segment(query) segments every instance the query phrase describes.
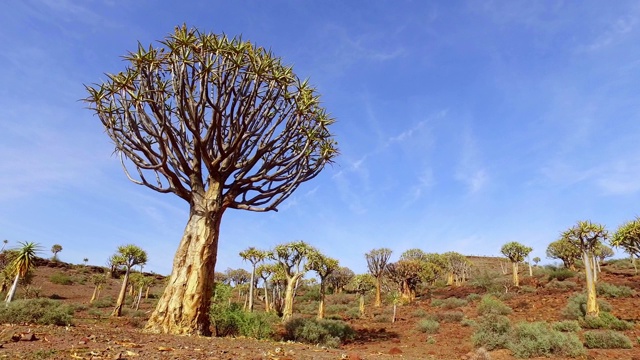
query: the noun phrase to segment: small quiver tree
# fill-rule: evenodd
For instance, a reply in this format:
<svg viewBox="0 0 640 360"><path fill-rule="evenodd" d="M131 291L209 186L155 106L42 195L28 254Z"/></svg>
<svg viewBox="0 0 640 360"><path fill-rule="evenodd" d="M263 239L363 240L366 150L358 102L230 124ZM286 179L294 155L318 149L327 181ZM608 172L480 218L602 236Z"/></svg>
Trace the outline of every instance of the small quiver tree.
<svg viewBox="0 0 640 360"><path fill-rule="evenodd" d="M265 312L269 312L271 310L269 296L269 280L276 270L275 268L275 264L260 264L256 269L256 273L257 277L261 279L263 284L264 290L264 304Z"/></svg>
<svg viewBox="0 0 640 360"><path fill-rule="evenodd" d="M501 251L502 254L509 259L512 265L513 279L513 285L519 288L518 264L524 260L533 249L517 242L510 242L502 246Z"/></svg>
<svg viewBox="0 0 640 360"><path fill-rule="evenodd" d="M363 317L365 316L365 297L366 293L375 287L375 279L369 274L358 274L352 278L350 286L353 290L359 294L359 308L360 316Z"/></svg>
<svg viewBox="0 0 640 360"><path fill-rule="evenodd" d="M328 276L339 267L338 260L328 257L317 252L311 254L309 259L308 268L313 271L315 271L320 279L320 298L318 310L317 319L323 319L325 314L325 301L326 285Z"/></svg>
<svg viewBox="0 0 640 360"><path fill-rule="evenodd" d="M35 265L35 258L40 249L39 245L37 243L29 242L19 242L20 247L14 250L15 252L15 256L9 265L10 273L14 274L14 280L11 287L8 292L5 301L8 305L13 299L16 292L18 283L20 279L27 276L29 272Z"/></svg>
<svg viewBox="0 0 640 360"><path fill-rule="evenodd" d="M58 244L54 244L51 249L52 254L53 252L52 261L59 261L58 256L57 254L63 250L62 246Z"/></svg>
<svg viewBox="0 0 640 360"><path fill-rule="evenodd" d="M329 284L333 293L342 293L345 286L347 286L355 275L353 271L347 267L338 267L335 271L331 272L327 279L328 284Z"/></svg>
<svg viewBox="0 0 640 360"><path fill-rule="evenodd" d="M387 248L382 248L380 249L374 249L364 255L366 259L369 272L375 279L375 287L376 289L374 306L379 307L382 305L381 298L382 279L386 271L392 251Z"/></svg>
<svg viewBox="0 0 640 360"><path fill-rule="evenodd" d="M252 264L252 269L250 277L248 308L249 312L253 311L254 292L256 273L256 268L257 264L265 259L268 253L258 250L253 247L249 247L249 248L239 253L240 256L243 260L248 261Z"/></svg>
<svg viewBox="0 0 640 360"><path fill-rule="evenodd" d="M308 269L307 264L309 257L314 256L319 252L316 249L302 241L296 241L276 246L270 254L270 258L276 262L286 280L286 287L284 299L284 305L282 317L283 322L287 321L292 317L295 291L298 281L304 276Z"/></svg>
<svg viewBox="0 0 640 360"><path fill-rule="evenodd" d="M94 286L94 290L92 296L90 300L90 304L99 299L100 293L103 287L107 280L106 275L104 274L93 274L90 279L91 282Z"/></svg>
<svg viewBox="0 0 640 360"><path fill-rule="evenodd" d="M640 216L635 219L627 222L621 225L610 240L611 245L617 248L623 248L625 252L630 255L636 274L637 272L637 268L635 262L636 258L640 257Z"/></svg>
<svg viewBox="0 0 640 360"><path fill-rule="evenodd" d="M129 281L130 273L133 266L146 264L147 260L147 255L145 251L134 245L123 245L118 247L117 253L115 257L113 257L114 263L121 267L123 267L125 271L120 292L114 309L111 316L119 317L122 313L122 308L125 302L126 292Z"/></svg>
<svg viewBox="0 0 640 360"><path fill-rule="evenodd" d="M608 233L604 226L587 221L579 221L576 225L563 232L560 237L581 250L585 269L587 293L586 316L599 316L599 307L597 301L596 284L596 280L594 276L595 252L600 243L608 239Z"/></svg>
<svg viewBox="0 0 640 360"><path fill-rule="evenodd" d="M546 254L547 258L554 259L558 259L562 261L564 267L572 271L576 271L575 263L582 257L582 253L580 248L569 242L565 239L561 238L560 239L549 244L546 250Z"/></svg>
<svg viewBox="0 0 640 360"><path fill-rule="evenodd" d="M334 121L320 105L320 98L313 86L297 77L290 66L285 65L269 51L242 39L201 32L185 26L177 28L156 46L143 46L123 57L129 64L123 72L108 75L105 83L86 87L89 95L85 100L97 115L114 144L128 179L155 191L174 194L189 204L189 219L175 255L170 279L145 329L157 333L210 335L209 311L212 295L220 226L224 212L229 208L262 212L273 211L303 183L316 177L338 153L335 141L329 130Z"/></svg>

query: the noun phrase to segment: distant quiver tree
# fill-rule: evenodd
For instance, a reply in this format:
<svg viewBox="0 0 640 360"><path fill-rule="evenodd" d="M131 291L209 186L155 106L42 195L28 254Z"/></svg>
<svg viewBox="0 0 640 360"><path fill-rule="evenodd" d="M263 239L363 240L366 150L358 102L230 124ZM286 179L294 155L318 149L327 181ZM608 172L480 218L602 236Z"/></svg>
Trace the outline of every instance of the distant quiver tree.
<svg viewBox="0 0 640 360"><path fill-rule="evenodd" d="M301 80L271 52L242 39L202 32L183 26L177 28L156 46L139 44L138 49L123 57L128 64L123 72L108 74L105 83L86 86L89 95L85 100L100 119L119 156L126 175L133 182L163 193L172 193L190 204L189 219L174 258L172 273L164 291L146 326L146 331L160 333L210 335L209 307L212 295L220 225L224 211L229 208L262 212L273 211L303 183L315 177L339 152L329 128L334 122L321 105L317 91L306 81Z"/></svg>

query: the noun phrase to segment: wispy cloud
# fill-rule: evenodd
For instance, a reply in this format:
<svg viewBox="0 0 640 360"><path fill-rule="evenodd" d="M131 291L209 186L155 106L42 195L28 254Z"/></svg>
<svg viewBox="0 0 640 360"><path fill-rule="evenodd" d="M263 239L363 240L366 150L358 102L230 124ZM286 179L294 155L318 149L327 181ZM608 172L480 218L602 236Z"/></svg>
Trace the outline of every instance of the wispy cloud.
<svg viewBox="0 0 640 360"><path fill-rule="evenodd" d="M489 175L486 170L482 165L480 153L474 136L471 131L471 130L468 126L463 129L461 136L461 150L460 159L455 174L455 179L465 184L467 187L469 193L474 194L485 188L489 180Z"/></svg>
<svg viewBox="0 0 640 360"><path fill-rule="evenodd" d="M425 192L432 188L436 185L436 180L433 171L432 167L428 167L423 170L421 174L418 178L416 184L411 187L407 196L407 200L405 201L404 206L406 207L414 203L422 198Z"/></svg>
<svg viewBox="0 0 640 360"><path fill-rule="evenodd" d="M626 15L626 16L615 19L604 32L600 34L590 43L584 46L582 46L577 50L589 52L599 51L624 39L627 34L631 33L636 26L638 21L637 17L633 15Z"/></svg>

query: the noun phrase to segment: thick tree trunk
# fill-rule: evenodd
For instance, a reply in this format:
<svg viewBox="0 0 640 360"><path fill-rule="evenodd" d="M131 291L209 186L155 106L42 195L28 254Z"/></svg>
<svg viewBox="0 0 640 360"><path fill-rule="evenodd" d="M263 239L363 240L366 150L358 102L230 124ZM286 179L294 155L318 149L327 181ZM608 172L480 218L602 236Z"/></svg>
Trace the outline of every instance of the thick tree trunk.
<svg viewBox="0 0 640 360"><path fill-rule="evenodd" d="M591 255L586 252L583 253L583 258L585 266L587 293L586 316L599 316L599 307L597 302L595 282L593 276L594 273L592 268Z"/></svg>
<svg viewBox="0 0 640 360"><path fill-rule="evenodd" d="M365 296L364 292L362 292L360 293L359 304L359 309L360 315L363 319L365 315Z"/></svg>
<svg viewBox="0 0 640 360"><path fill-rule="evenodd" d="M117 317L121 316L122 312L122 308L125 301L127 287L130 273L130 269L128 268L127 268L124 276L123 281L119 295L117 301L116 306L113 311L111 315Z"/></svg>
<svg viewBox="0 0 640 360"><path fill-rule="evenodd" d="M513 282L514 286L519 287L519 283L518 268L518 262L512 262L513 278Z"/></svg>
<svg viewBox="0 0 640 360"><path fill-rule="evenodd" d="M293 312L293 308L295 288L298 281L302 276L302 273L297 273L292 277L287 279L287 283L286 287L283 312L282 319L283 322L288 321L292 316Z"/></svg>
<svg viewBox="0 0 640 360"><path fill-rule="evenodd" d="M6 296L5 301L7 304L11 302L13 299L15 295L19 279L19 273L17 273L15 278L9 291Z"/></svg>
<svg viewBox="0 0 640 360"><path fill-rule="evenodd" d="M381 277L376 277L375 290L375 301L374 306L376 307L380 307L381 305Z"/></svg>
<svg viewBox="0 0 640 360"><path fill-rule="evenodd" d="M324 282L325 281L321 280L320 289L320 298L318 311L317 318L318 320L324 319L325 313L325 287Z"/></svg>
<svg viewBox="0 0 640 360"><path fill-rule="evenodd" d="M139 310L140 303L142 298L143 288L144 287L140 286L138 295L137 299L135 303L135 309L136 311Z"/></svg>
<svg viewBox="0 0 640 360"><path fill-rule="evenodd" d="M214 274L217 255L219 231L223 210L218 194L218 198L202 199L199 204L194 198L191 209L189 220L174 259L172 272L168 283L155 309L145 327L145 331L153 333L165 333L181 335L211 335L209 313L211 298L213 294ZM206 196L215 197L209 194Z"/></svg>

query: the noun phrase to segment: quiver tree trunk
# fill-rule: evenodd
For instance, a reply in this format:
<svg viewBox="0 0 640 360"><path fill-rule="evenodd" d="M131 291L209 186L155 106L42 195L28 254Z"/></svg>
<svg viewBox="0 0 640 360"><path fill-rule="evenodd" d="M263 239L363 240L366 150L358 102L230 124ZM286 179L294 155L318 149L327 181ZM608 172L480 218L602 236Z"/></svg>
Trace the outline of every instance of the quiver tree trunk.
<svg viewBox="0 0 640 360"><path fill-rule="evenodd" d="M597 301L596 288L594 278L594 273L592 267L592 255L587 252L583 252L583 259L585 266L587 293L586 316L599 316L599 307Z"/></svg>
<svg viewBox="0 0 640 360"><path fill-rule="evenodd" d="M285 293L284 305L282 319L283 322L290 320L292 316L293 312L293 306L295 294L295 289L297 285L298 280L304 275L300 273L295 275L287 280L287 283Z"/></svg>
<svg viewBox="0 0 640 360"><path fill-rule="evenodd" d="M359 309L360 315L363 319L365 315L365 293L363 292L361 292L359 298Z"/></svg>
<svg viewBox="0 0 640 360"><path fill-rule="evenodd" d="M381 277L376 277L375 288L375 301L374 305L375 307L379 307L382 305L381 298L381 285L382 287L381 281Z"/></svg>
<svg viewBox="0 0 640 360"><path fill-rule="evenodd" d="M129 280L130 270L131 269L127 268L124 276L122 285L119 294L116 305L112 313L112 316L116 316L117 317L121 316L122 312L122 308L125 301L126 293L127 288Z"/></svg>
<svg viewBox="0 0 640 360"><path fill-rule="evenodd" d="M9 291L6 296L5 301L7 304L11 302L13 299L15 295L19 279L19 273L17 273L15 277L11 287Z"/></svg>
<svg viewBox="0 0 640 360"><path fill-rule="evenodd" d="M206 202L218 204L209 205L206 211L204 204L198 204L194 198L196 204L191 207L189 219L174 259L172 272L168 283L155 309L145 327L145 331L155 333L165 333L181 335L200 335L211 336L209 313L210 304L213 293L214 273L217 255L219 229L222 216L222 210L219 202L214 199Z"/></svg>
<svg viewBox="0 0 640 360"><path fill-rule="evenodd" d="M321 280L320 289L320 298L318 310L317 319L324 319L325 313L325 293L326 289L325 288L324 282L325 281Z"/></svg>
<svg viewBox="0 0 640 360"><path fill-rule="evenodd" d="M519 287L519 283L518 266L518 262L512 262L513 280L513 285L517 287Z"/></svg>

